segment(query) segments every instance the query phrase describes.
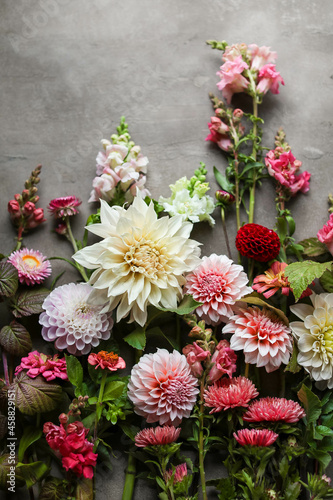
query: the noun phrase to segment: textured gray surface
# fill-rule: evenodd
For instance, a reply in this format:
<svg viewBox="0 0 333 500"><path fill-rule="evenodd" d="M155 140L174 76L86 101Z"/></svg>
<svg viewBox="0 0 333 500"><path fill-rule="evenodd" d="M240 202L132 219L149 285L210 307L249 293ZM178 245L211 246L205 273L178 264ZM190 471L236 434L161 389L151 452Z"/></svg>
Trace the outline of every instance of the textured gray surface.
<svg viewBox="0 0 333 500"><path fill-rule="evenodd" d="M154 196L168 195L168 185L182 175L190 176L201 160L207 164L213 192L216 188L211 170L214 164L222 169L226 160L215 146L204 142L211 110L207 92L216 90L216 73L220 64L220 53L205 46L205 39L225 39L230 43L243 42L269 46L278 53L277 67L286 82L279 96L268 95L259 111L266 122L263 143L271 147L276 129L283 124L295 155L313 175L310 193L300 196L290 204L297 223L296 239L314 235L327 219L327 194L332 189L332 90L333 84L332 35L332 2L328 0L190 0L125 0L121 2L106 0L1 0L0 9L1 37L1 112L0 159L1 163L0 214L1 252L11 252L14 234L6 212L7 201L20 190L25 179L38 162L43 165L39 205L45 208L51 198L72 194L88 200L100 140L114 131L121 115L125 115L133 138L150 160L148 184ZM29 235L24 242L29 247L38 248L47 255L71 256L70 247L51 232L54 224L50 221ZM120 499L126 458L118 453L113 472L97 476L97 500ZM256 222L272 226L274 222L274 192L267 182L257 195ZM203 255L213 252L222 253L226 250L218 219L215 230L203 225L193 235L203 243ZM91 208L84 202L74 225L74 230L81 228ZM135 498L154 499L157 494L139 483ZM73 281L77 277L68 270L60 283ZM228 226L232 240L235 233L234 218L229 218ZM53 266L55 276L63 266L58 263Z"/></svg>

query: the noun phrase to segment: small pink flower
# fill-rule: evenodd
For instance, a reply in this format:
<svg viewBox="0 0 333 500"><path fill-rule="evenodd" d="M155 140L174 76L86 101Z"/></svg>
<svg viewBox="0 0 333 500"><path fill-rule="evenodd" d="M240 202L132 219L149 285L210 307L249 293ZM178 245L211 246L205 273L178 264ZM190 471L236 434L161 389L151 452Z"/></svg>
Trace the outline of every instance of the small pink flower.
<svg viewBox="0 0 333 500"><path fill-rule="evenodd" d="M330 216L329 220L324 224L323 228L318 231L317 236L317 237L320 242L325 244L332 255L333 255L333 213L331 213Z"/></svg>
<svg viewBox="0 0 333 500"><path fill-rule="evenodd" d="M38 375L42 375L47 381L51 381L57 378L64 380L68 380L66 368L66 362L65 358L59 359L58 355L50 356L44 354L37 351L34 351L29 353L27 357L22 357L20 365L16 366L15 372L15 376L23 370L27 370L27 374L30 378L34 378L38 376Z"/></svg>
<svg viewBox="0 0 333 500"><path fill-rule="evenodd" d="M173 443L177 440L180 434L181 429L173 426L168 426L166 425L162 427L160 426L153 428L147 428L143 430L136 434L135 438L135 442L136 446L140 447L155 446L159 446Z"/></svg>
<svg viewBox="0 0 333 500"><path fill-rule="evenodd" d="M198 381L192 374L185 356L174 350L171 354L165 349L158 349L156 353L143 355L139 362L132 368L130 380L128 386L128 396L134 405L134 411L139 415L145 417L148 423L156 422L158 421L162 424L168 424L178 425L182 419L189 417L197 398L198 390Z"/></svg>
<svg viewBox="0 0 333 500"><path fill-rule="evenodd" d="M182 482L182 481L187 475L187 466L186 462L176 466L174 470L170 469L169 470L165 472L165 481L168 481L173 475L173 483L176 484Z"/></svg>
<svg viewBox="0 0 333 500"><path fill-rule="evenodd" d="M208 378L210 383L213 383L220 379L224 374L228 375L230 379L236 370L236 366L237 356L231 348L229 342L226 340L221 340L216 347L216 349L212 357L211 362L213 365L209 373Z"/></svg>
<svg viewBox="0 0 333 500"><path fill-rule="evenodd" d="M193 344L189 344L184 347L182 351L186 358L189 365L191 369L192 374L196 377L200 377L203 371L202 362L203 361L210 357L210 352L203 349L195 342Z"/></svg>
<svg viewBox="0 0 333 500"><path fill-rule="evenodd" d="M277 53L270 50L270 47L263 46L259 47L255 44L250 44L248 47L251 57L251 69L257 71L261 69L264 66L270 63L274 63L277 57Z"/></svg>
<svg viewBox="0 0 333 500"><path fill-rule="evenodd" d="M275 294L280 289L282 294L288 296L291 290L289 281L284 274L284 270L288 264L275 261L269 269L265 271L265 274L256 276L253 281L252 289L263 294L265 298L269 298ZM312 290L308 287L302 294L301 299L312 294Z"/></svg>
<svg viewBox="0 0 333 500"><path fill-rule="evenodd" d="M19 201L14 200L10 200L8 203L8 212L11 214L18 214L16 213L20 212L20 206L18 202Z"/></svg>
<svg viewBox="0 0 333 500"><path fill-rule="evenodd" d="M95 369L99 368L103 369L107 369L110 371L115 371L119 369L124 369L126 366L125 361L121 357L116 354L112 352L101 351L97 353L93 353L88 356L88 363L93 366L95 366Z"/></svg>
<svg viewBox="0 0 333 500"><path fill-rule="evenodd" d="M41 208L39 208L34 210L32 214L27 219L25 224L25 228L30 229L31 229L36 227L47 220L44 217L44 210Z"/></svg>
<svg viewBox="0 0 333 500"><path fill-rule="evenodd" d="M245 91L249 87L249 82L242 74L245 69L248 69L248 64L243 60L241 54L232 60L228 60L221 66L220 71L216 74L222 79L217 84L218 88L222 91L223 96L229 104L234 93L239 93Z"/></svg>
<svg viewBox="0 0 333 500"><path fill-rule="evenodd" d="M299 175L296 175L302 164L302 161L296 160L291 151L284 151L282 148L278 147L276 149L268 152L265 159L265 163L269 174L275 178L280 185L282 190L289 196L293 196L299 191L306 193L309 189L309 182L311 175L310 173L306 171Z"/></svg>
<svg viewBox="0 0 333 500"><path fill-rule="evenodd" d="M304 409L296 402L292 400L288 400L284 398L279 398L265 397L267 398L262 398L253 402L243 416L243 420L250 422L275 422L282 421L288 423L296 423L302 418L306 416Z"/></svg>
<svg viewBox="0 0 333 500"><path fill-rule="evenodd" d="M277 72L274 64L266 64L259 70L258 79L257 92L261 94L266 94L270 90L274 94L279 94L279 82L284 86L284 81L279 72Z"/></svg>
<svg viewBox="0 0 333 500"><path fill-rule="evenodd" d="M270 430L264 429L260 430L256 429L243 429L233 434L233 435L237 442L242 446L266 446L264 447L270 446L275 442L279 435Z"/></svg>
<svg viewBox="0 0 333 500"><path fill-rule="evenodd" d="M62 218L68 216L72 216L78 213L77 207L82 203L76 196L68 196L66 197L62 197L51 200L48 207L49 211L57 218Z"/></svg>
<svg viewBox="0 0 333 500"><path fill-rule="evenodd" d="M51 275L51 263L38 251L24 248L13 252L9 257L8 260L17 270L20 283L24 283L29 286L42 283L45 279Z"/></svg>
<svg viewBox="0 0 333 500"><path fill-rule="evenodd" d="M115 193L115 189L117 184L120 180L118 175L116 180L115 177L105 173L99 177L95 177L92 184L93 188L90 194L90 198L89 198L88 202L97 202L101 199L106 201L110 201L113 197Z"/></svg>
<svg viewBox="0 0 333 500"><path fill-rule="evenodd" d="M67 455L63 457L62 462L63 467L68 471L69 470L73 471L78 477L82 476L87 479L93 479L94 470L93 469L96 465L98 455L93 452L94 444L87 441L82 449L81 449L80 453L74 453L72 452Z"/></svg>
<svg viewBox="0 0 333 500"><path fill-rule="evenodd" d="M225 151L229 151L232 147L232 143L230 139L229 133L229 127L225 123L221 121L221 119L215 116L216 117L211 117L211 123L207 123L210 131L210 134L206 137L205 141L210 141L216 143L221 149Z"/></svg>
<svg viewBox="0 0 333 500"><path fill-rule="evenodd" d="M242 407L247 407L250 400L258 396L259 394L255 386L248 378L241 376L229 379L225 378L221 379L206 390L204 394L205 406L212 408L211 413L221 412L231 408Z"/></svg>
<svg viewBox="0 0 333 500"><path fill-rule="evenodd" d="M67 225L64 223L59 223L57 227L55 228L55 232L56 232L61 235L67 235Z"/></svg>

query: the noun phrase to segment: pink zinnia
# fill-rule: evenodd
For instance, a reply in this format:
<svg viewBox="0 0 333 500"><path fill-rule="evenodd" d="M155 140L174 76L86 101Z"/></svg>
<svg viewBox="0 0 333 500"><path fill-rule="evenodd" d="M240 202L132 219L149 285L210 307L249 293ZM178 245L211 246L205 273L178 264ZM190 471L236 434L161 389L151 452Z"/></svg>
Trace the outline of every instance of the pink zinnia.
<svg viewBox="0 0 333 500"><path fill-rule="evenodd" d="M176 484L181 482L187 475L187 466L186 462L181 464L177 465L174 470L170 469L169 470L165 472L165 481L168 481L173 475L173 483Z"/></svg>
<svg viewBox="0 0 333 500"><path fill-rule="evenodd" d="M155 446L159 446L173 443L178 439L181 429L173 426L168 426L166 425L162 427L160 426L153 428L147 428L143 430L136 434L135 438L135 442L136 446L141 447Z"/></svg>
<svg viewBox="0 0 333 500"><path fill-rule="evenodd" d="M59 359L58 355L50 356L44 354L37 351L34 351L29 353L27 357L22 357L20 365L16 366L15 372L15 376L23 370L27 370L27 374L30 378L34 378L38 376L38 375L42 375L47 381L51 381L57 378L64 380L68 380L66 368L66 362L65 358Z"/></svg>
<svg viewBox="0 0 333 500"><path fill-rule="evenodd" d="M107 369L110 371L115 371L119 369L124 369L126 366L124 359L112 352L101 351L97 353L93 353L88 356L88 363L93 366L97 369L98 367L102 369Z"/></svg>
<svg viewBox="0 0 333 500"><path fill-rule="evenodd" d="M279 317L272 312L265 309L261 310L257 307L250 307L246 309L240 309L237 315L230 318L229 323L222 329L223 333L233 333L230 342L231 348L237 351L243 349L246 363L254 364L258 367L264 367L268 373L278 369L282 363L287 364L289 360L292 350L291 333L290 329L283 323Z"/></svg>
<svg viewBox="0 0 333 500"><path fill-rule="evenodd" d="M197 398L199 390L197 387L198 381L191 373L190 367L187 362L186 357L175 350L171 354L165 349L158 349L156 353L144 355L136 365L132 368L130 380L128 386L128 396L134 405L134 411L139 415L145 417L148 423L159 421L161 425L166 424L179 425L182 419L189 417Z"/></svg>
<svg viewBox="0 0 333 500"><path fill-rule="evenodd" d="M317 237L320 242L325 244L332 255L333 255L333 213L331 213L329 219L325 224L322 229L318 230Z"/></svg>
<svg viewBox="0 0 333 500"><path fill-rule="evenodd" d="M42 253L36 250L30 250L25 248L13 252L9 257L8 260L17 270L20 283L24 283L29 286L42 283L45 279L51 275L51 264Z"/></svg>
<svg viewBox="0 0 333 500"><path fill-rule="evenodd" d="M76 196L68 196L66 197L61 197L51 200L48 207L49 211L57 218L62 218L68 216L72 216L78 213L77 207L82 203Z"/></svg>
<svg viewBox="0 0 333 500"><path fill-rule="evenodd" d="M244 429L237 431L239 432L232 434L238 443L242 446L266 446L264 447L271 446L275 442L279 435L270 430L264 429L260 430L256 429Z"/></svg>
<svg viewBox="0 0 333 500"><path fill-rule="evenodd" d="M284 86L284 81L279 72L277 72L274 64L266 64L259 70L258 79L257 92L261 94L266 94L270 90L274 94L279 94L279 82Z"/></svg>
<svg viewBox="0 0 333 500"><path fill-rule="evenodd" d="M242 266L235 264L226 255L220 256L213 254L208 257L203 257L201 264L192 272L187 275L186 280L185 291L193 296L195 300L204 304L196 309L196 314L208 324L217 325L233 315L232 305L243 296L252 292L252 288L245 286L248 282L248 278Z"/></svg>
<svg viewBox="0 0 333 500"><path fill-rule="evenodd" d="M254 384L248 378L241 376L230 379L225 378L220 380L206 390L204 394L205 406L212 408L211 413L221 412L231 408L242 407L247 407L250 400L258 396L259 394Z"/></svg>
<svg viewBox="0 0 333 500"><path fill-rule="evenodd" d="M228 341L224 339L219 342L211 359L211 362L213 365L209 372L208 379L210 383L216 382L219 379L224 375L227 375L230 379L236 370L236 366L237 356L234 351L230 347L230 345Z"/></svg>
<svg viewBox="0 0 333 500"><path fill-rule="evenodd" d="M248 69L248 64L243 60L241 54L232 60L228 60L220 67L220 71L216 74L222 79L217 84L217 86L222 92L223 97L225 98L229 105L232 97L234 93L239 93L245 91L249 87L249 82L242 74L245 69Z"/></svg>
<svg viewBox="0 0 333 500"><path fill-rule="evenodd" d="M302 418L306 416L304 409L296 402L292 400L288 400L284 398L270 397L266 397L253 402L243 416L243 420L250 422L275 422L282 421L288 423L296 423Z"/></svg>

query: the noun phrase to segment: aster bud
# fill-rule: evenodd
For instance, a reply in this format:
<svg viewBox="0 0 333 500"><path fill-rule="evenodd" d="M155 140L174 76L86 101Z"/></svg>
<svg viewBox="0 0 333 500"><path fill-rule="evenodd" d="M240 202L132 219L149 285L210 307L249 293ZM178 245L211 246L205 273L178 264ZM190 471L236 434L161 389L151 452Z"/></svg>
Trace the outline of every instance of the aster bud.
<svg viewBox="0 0 333 500"><path fill-rule="evenodd" d="M218 190L215 192L215 196L218 202L225 206L228 206L235 202L235 196L231 193L228 192L224 190Z"/></svg>
<svg viewBox="0 0 333 500"><path fill-rule="evenodd" d="M60 414L59 418L59 422L64 425L66 425L68 421L68 417L65 413L61 413L63 414Z"/></svg>

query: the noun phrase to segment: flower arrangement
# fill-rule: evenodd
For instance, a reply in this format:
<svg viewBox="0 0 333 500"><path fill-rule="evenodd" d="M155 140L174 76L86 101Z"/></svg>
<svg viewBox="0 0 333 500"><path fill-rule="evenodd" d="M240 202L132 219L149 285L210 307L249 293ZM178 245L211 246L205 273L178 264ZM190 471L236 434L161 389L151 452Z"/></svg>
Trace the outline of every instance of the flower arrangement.
<svg viewBox="0 0 333 500"><path fill-rule="evenodd" d="M28 488L30 497L45 500L65 498L94 499L96 471L103 466L109 467L116 434L122 433L129 442L123 500L132 499L137 475L155 485L160 500L207 500L209 488L221 499L298 500L308 495L314 500L333 496L329 478L324 474L333 453L333 269L333 197L329 195L329 220L315 235L297 243L295 236L296 223L287 204L291 198L306 194L310 187L310 175L292 153L282 128L276 134L274 148L261 145L263 123L258 109L268 91L278 95L285 82L275 66L277 54L264 46L207 41L212 48L222 52L222 65L217 73L220 96L210 95L214 111L206 138L222 151L222 170L212 168L218 187L214 198L208 194L207 168L202 162L191 177L175 179L170 196L154 200L146 186L149 162L131 138L124 117L110 140L102 140L89 202L97 204L89 217L82 239L75 237L70 224L82 202L75 194L50 200L48 210L57 222L55 237L67 239L73 247L73 258L65 263L75 267L81 282L57 285L62 274L50 280L53 259L61 259L24 246L24 235L45 221L43 209L37 207L41 165L34 169L21 192L8 202L8 212L18 235L12 254L0 258L0 294L13 320L1 326L0 442L4 445L0 457L0 489L14 491L16 486ZM192 225L207 222L214 228L213 214L219 207L228 255L200 256L200 243L191 237ZM276 219L275 228L267 228L253 221L257 187L264 182L274 182ZM233 261L225 220L235 212L237 261ZM206 480L205 459L211 452L220 464L220 475L216 479ZM33 348L29 318L37 317L44 351ZM244 93L252 104L252 113L231 105L236 93ZM6 479L15 471L14 485Z"/></svg>

